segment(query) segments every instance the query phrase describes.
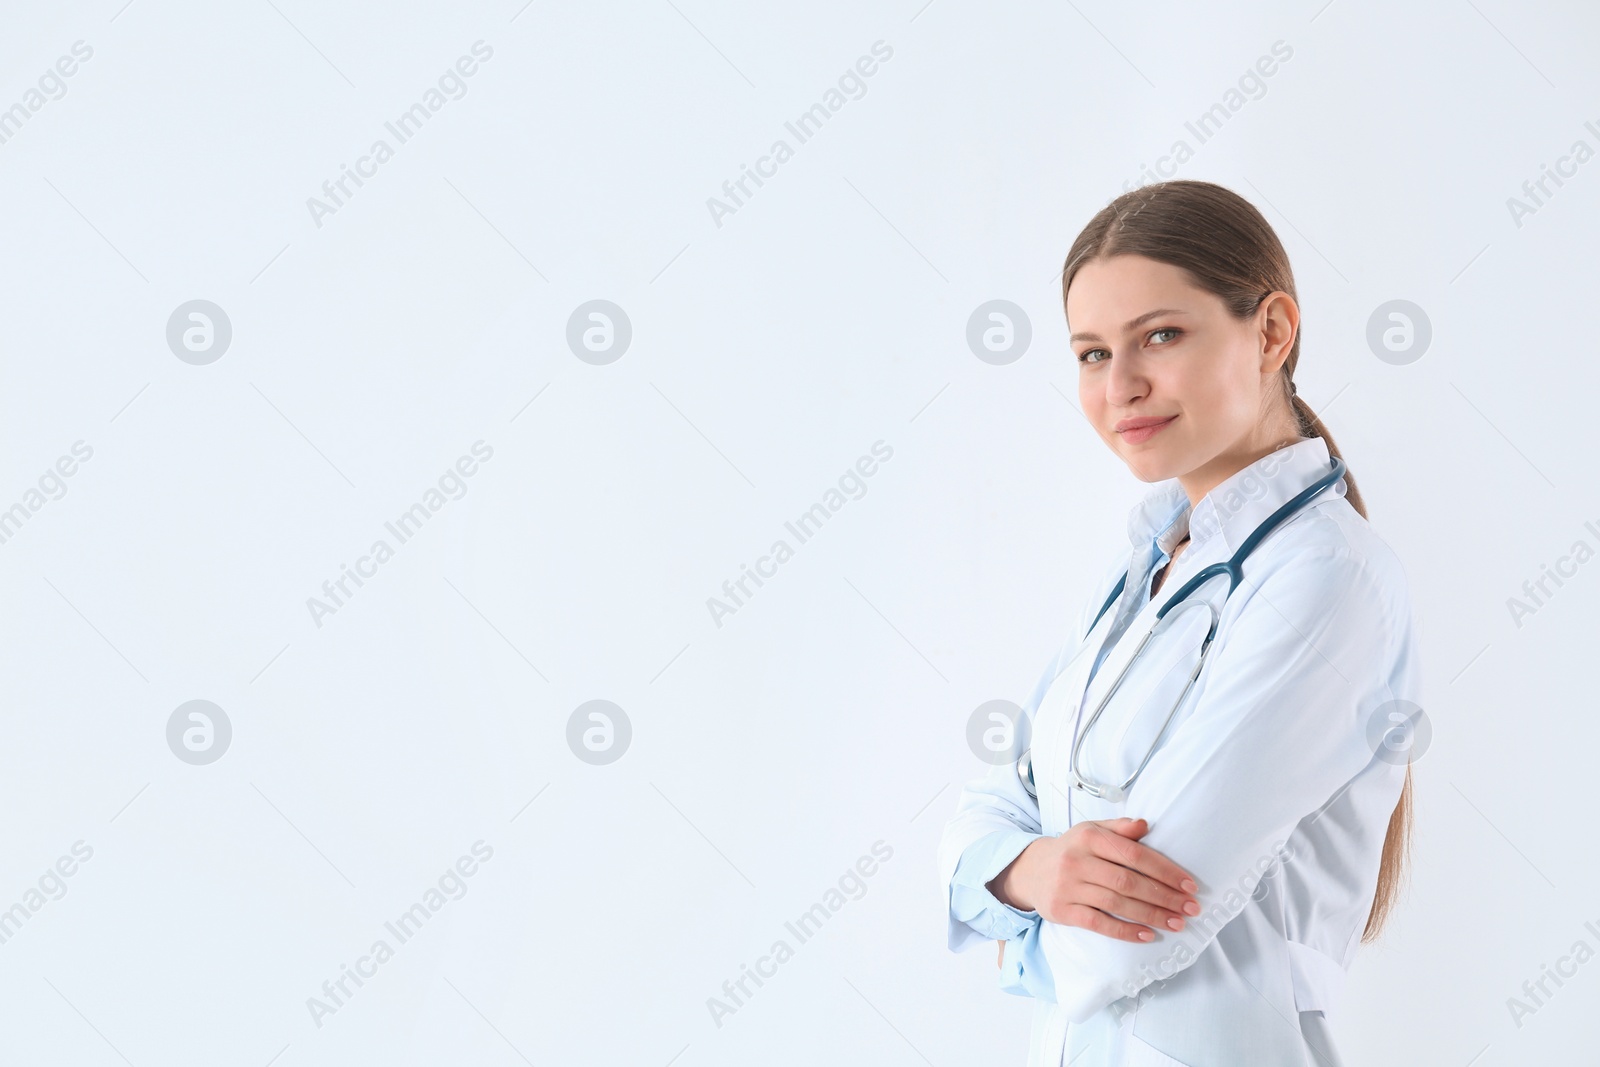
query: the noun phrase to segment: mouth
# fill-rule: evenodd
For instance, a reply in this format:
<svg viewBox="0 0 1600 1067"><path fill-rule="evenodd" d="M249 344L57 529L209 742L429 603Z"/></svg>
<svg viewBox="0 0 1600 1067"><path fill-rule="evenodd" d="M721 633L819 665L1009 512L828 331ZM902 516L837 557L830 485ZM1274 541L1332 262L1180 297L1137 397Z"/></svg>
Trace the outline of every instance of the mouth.
<svg viewBox="0 0 1600 1067"><path fill-rule="evenodd" d="M1141 444L1153 437L1178 417L1176 415L1163 418L1140 418L1123 420L1117 424L1116 431L1126 444Z"/></svg>

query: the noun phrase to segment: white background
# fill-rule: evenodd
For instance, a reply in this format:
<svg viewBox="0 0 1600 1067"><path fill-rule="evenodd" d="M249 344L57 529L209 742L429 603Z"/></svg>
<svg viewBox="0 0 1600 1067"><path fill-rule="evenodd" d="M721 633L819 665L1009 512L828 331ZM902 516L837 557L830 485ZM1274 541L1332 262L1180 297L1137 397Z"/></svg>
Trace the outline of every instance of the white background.
<svg viewBox="0 0 1600 1067"><path fill-rule="evenodd" d="M1596 524L1592 268L1600 163L1587 163L1519 226L1506 202L1600 123L1595 14L1575 3L1116 5L651 2L391 4L111 2L7 6L0 29L0 109L16 103L80 39L94 54L1 148L0 509L14 505L80 439L94 454L1 548L0 908L12 907L80 839L94 854L0 949L0 1061L35 1064L998 1064L1022 1062L1032 1002L998 992L993 949L949 954L932 851L960 783L983 772L963 739L968 715L987 699L1023 700L1114 552L1143 491L1082 420L1056 276L1074 235L1281 39L1294 54L1174 176L1222 182L1258 204L1291 252L1304 314L1300 391L1326 417L1381 532L1406 563L1422 634L1433 743L1417 762L1413 882L1383 942L1360 953L1334 1029L1350 1065L1573 1063L1600 1038L1600 962L1589 962L1519 1029L1506 1002L1600 923L1593 849L1593 655L1600 563L1588 563L1518 628L1506 604ZM306 605L479 439L495 451L450 503L320 627ZM306 1005L480 838L494 858L322 1026ZM881 438L894 456L720 628L705 605ZM880 839L894 857L734 1015L714 1024L707 1005ZM306 204L481 39L494 56L320 227ZM719 227L706 205L881 39L894 56ZM1025 308L1034 340L1021 360L994 367L967 348L967 317L993 298ZM593 698L622 706L634 733L621 760L592 767L567 747L568 716ZM625 309L634 339L616 363L592 366L566 346L568 316L594 298ZM222 759L193 767L167 747L168 717L193 698L223 707L234 733ZM166 345L168 316L194 298L225 309L234 340L215 363L191 366ZM1422 359L1396 367L1367 347L1368 316L1394 298L1423 307L1434 337Z"/></svg>

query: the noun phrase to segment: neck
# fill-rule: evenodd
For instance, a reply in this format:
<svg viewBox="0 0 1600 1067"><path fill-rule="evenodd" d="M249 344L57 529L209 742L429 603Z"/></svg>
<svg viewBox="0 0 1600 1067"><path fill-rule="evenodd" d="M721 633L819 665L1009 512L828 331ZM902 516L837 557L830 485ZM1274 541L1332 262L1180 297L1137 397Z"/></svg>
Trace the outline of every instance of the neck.
<svg viewBox="0 0 1600 1067"><path fill-rule="evenodd" d="M1310 439L1294 433L1280 434L1265 439L1251 438L1227 450L1186 474L1179 476L1179 481L1189 499L1191 507L1197 506L1200 501L1217 486L1250 465L1278 450Z"/></svg>

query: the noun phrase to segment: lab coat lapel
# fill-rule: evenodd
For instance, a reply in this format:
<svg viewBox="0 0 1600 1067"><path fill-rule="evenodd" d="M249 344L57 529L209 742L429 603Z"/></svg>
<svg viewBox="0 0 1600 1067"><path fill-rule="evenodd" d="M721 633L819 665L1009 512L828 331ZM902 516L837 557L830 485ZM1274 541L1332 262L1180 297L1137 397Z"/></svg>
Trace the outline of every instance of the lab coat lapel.
<svg viewBox="0 0 1600 1067"><path fill-rule="evenodd" d="M1194 591L1184 602L1186 606L1168 630L1150 640L1134 663L1134 655L1157 620L1157 613L1195 573L1211 563L1219 546L1216 540L1182 553L1155 600L1147 599L1136 611L1092 678L1080 691L1079 731L1085 730L1097 705L1108 695L1125 669L1129 672L1085 740L1080 757L1080 769L1090 778L1118 784L1133 772L1153 744L1195 664L1210 615L1198 602L1218 604L1228 582L1220 576ZM1102 818L1121 814L1125 805L1098 801L1081 791L1074 796L1074 813L1083 797L1083 809L1108 812L1085 817ZM1071 732L1060 760L1065 780L1071 754ZM1168 730L1174 729L1183 714L1181 707ZM1136 780L1129 799L1138 792Z"/></svg>
<svg viewBox="0 0 1600 1067"><path fill-rule="evenodd" d="M1127 583L1117 603L1104 613L1049 689L1034 715L1032 748L1042 824L1052 833L1066 827L1070 759L1075 725L1084 723L1130 661L1158 611L1200 568L1225 559L1260 521L1325 470L1328 459L1326 443L1313 437L1268 456L1224 481L1191 511L1180 483L1173 478L1156 485L1129 513ZM1129 737L1132 763L1117 781L1133 771L1160 727L1188 672L1172 669L1184 661L1191 667L1208 614L1197 607L1185 610L1170 631L1151 641L1085 743L1083 769L1090 774L1101 768L1115 770L1124 739ZM1191 544L1179 557L1156 599L1148 599L1156 537L1180 537L1173 524L1186 518ZM1121 808L1078 791L1072 799L1072 817L1103 818L1120 814ZM1090 668L1129 603L1140 604L1090 681ZM1220 575L1197 590L1190 599L1210 601L1220 611L1229 583ZM1150 700L1158 711L1142 719L1134 715L1143 700ZM1174 729L1185 713L1181 708L1167 729ZM1344 495L1342 482L1330 492Z"/></svg>
<svg viewBox="0 0 1600 1067"><path fill-rule="evenodd" d="M1068 828L1066 793L1069 780L1067 758L1070 753L1075 717L1082 698L1090 667L1112 628L1117 611L1114 605L1102 617L1079 645L1073 657L1054 679L1035 713L1033 749L1042 826L1047 833L1056 834Z"/></svg>

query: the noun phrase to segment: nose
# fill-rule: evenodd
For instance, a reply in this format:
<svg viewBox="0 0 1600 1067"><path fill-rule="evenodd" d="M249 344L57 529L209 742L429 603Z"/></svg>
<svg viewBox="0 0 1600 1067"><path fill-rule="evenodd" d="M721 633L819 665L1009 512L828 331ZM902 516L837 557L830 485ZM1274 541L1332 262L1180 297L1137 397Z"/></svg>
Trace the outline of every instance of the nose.
<svg viewBox="0 0 1600 1067"><path fill-rule="evenodd" d="M1149 392L1149 383L1136 359L1121 356L1113 358L1106 380L1107 400L1112 406L1125 407L1143 398Z"/></svg>

